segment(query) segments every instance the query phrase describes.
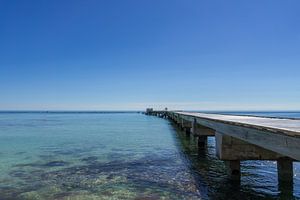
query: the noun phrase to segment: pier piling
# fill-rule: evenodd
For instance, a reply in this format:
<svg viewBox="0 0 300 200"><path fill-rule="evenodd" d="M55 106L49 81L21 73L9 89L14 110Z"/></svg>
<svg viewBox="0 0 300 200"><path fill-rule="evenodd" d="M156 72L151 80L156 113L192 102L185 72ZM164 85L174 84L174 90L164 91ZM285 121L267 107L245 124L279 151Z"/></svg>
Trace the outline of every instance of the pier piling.
<svg viewBox="0 0 300 200"><path fill-rule="evenodd" d="M237 181L240 181L241 175L240 164L240 160L231 160L229 161L225 161L225 164L227 168L227 173L230 179Z"/></svg>
<svg viewBox="0 0 300 200"><path fill-rule="evenodd" d="M207 147L207 136L198 136L198 141L197 145L198 143L198 148L201 149L203 149Z"/></svg>
<svg viewBox="0 0 300 200"><path fill-rule="evenodd" d="M293 160L288 158L281 158L277 160L277 166L278 178L278 182L285 182L285 184L293 183Z"/></svg>

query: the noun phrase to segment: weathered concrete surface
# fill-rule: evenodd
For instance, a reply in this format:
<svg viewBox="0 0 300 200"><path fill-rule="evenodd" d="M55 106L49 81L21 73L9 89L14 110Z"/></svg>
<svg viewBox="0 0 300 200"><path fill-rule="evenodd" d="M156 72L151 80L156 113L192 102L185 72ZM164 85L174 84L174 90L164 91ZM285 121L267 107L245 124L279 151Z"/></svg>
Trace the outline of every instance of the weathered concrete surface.
<svg viewBox="0 0 300 200"><path fill-rule="evenodd" d="M198 124L196 119L195 118L192 124L191 133L195 136L214 136L215 134L215 130L212 129L204 126L202 126L199 124Z"/></svg>
<svg viewBox="0 0 300 200"><path fill-rule="evenodd" d="M296 160L300 160L300 120L292 119L286 119L270 118L260 117L238 116L225 115L213 114L209 114L186 112L171 112L169 115L176 114L176 116L188 121L193 122L196 118L196 123L203 126L216 130L218 133L230 136L260 147L294 159Z"/></svg>
<svg viewBox="0 0 300 200"><path fill-rule="evenodd" d="M184 130L188 136L190 136L192 124L193 123L187 120L185 120L182 118L179 120L181 121L180 125L182 130Z"/></svg>
<svg viewBox="0 0 300 200"><path fill-rule="evenodd" d="M187 120L181 119L181 126L184 128L192 128L192 122L191 122Z"/></svg>
<svg viewBox="0 0 300 200"><path fill-rule="evenodd" d="M284 157L284 156L249 143L243 141L230 136L226 135L216 132L215 136L216 140L216 153L219 159L224 160L277 160L280 158Z"/></svg>

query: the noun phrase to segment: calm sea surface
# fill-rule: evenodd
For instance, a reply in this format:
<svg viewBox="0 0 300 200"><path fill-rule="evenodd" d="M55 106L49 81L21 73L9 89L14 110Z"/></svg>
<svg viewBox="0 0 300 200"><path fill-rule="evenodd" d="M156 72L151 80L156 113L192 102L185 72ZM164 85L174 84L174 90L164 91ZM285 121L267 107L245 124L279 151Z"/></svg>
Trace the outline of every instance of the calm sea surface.
<svg viewBox="0 0 300 200"><path fill-rule="evenodd" d="M199 153L194 138L188 138L167 120L135 113L2 113L0 115L0 200L9 199L74 199L78 200L99 199L134 199L138 200L153 199L300 199L300 167L299 163L294 163L294 189L292 193L279 191L278 187L276 167L276 162L270 161L248 161L242 162L242 176L241 183L237 184L227 179L224 163L216 158L214 146L215 142L213 137L209 138L207 151ZM265 116L272 116L300 118L300 113L261 113L237 113Z"/></svg>

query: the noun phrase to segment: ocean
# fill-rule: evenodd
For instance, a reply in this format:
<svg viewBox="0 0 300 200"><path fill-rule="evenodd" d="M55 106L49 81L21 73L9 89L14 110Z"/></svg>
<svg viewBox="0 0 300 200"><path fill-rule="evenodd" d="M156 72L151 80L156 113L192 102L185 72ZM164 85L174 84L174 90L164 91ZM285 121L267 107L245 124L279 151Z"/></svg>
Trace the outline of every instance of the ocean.
<svg viewBox="0 0 300 200"><path fill-rule="evenodd" d="M215 141L213 137L209 137L207 151L198 153L197 142L191 137L187 137L168 120L133 112L0 112L0 200L19 199L74 199L78 200L99 199L133 199L137 200L164 199L300 199L300 164L294 161L294 189L290 192L278 190L276 161L245 161L241 162L242 176L240 184L230 181L227 177L224 163L215 157ZM229 113L225 114L237 114L282 117L300 118L300 112L239 112Z"/></svg>

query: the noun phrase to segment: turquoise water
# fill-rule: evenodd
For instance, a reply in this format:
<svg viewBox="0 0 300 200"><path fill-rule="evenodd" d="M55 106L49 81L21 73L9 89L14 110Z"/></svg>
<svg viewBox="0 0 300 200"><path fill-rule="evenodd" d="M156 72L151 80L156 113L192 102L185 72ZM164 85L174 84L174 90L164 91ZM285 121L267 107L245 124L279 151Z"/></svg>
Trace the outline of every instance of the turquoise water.
<svg viewBox="0 0 300 200"><path fill-rule="evenodd" d="M252 161L242 162L242 179L240 185L229 181L226 176L224 163L215 157L214 138L209 138L207 151L199 153L194 138L188 138L167 120L135 113L0 113L0 199L138 199L257 199L300 198L300 168L298 164L294 164L295 171L294 190L292 194L281 192L278 188L276 168L276 163L272 161Z"/></svg>

